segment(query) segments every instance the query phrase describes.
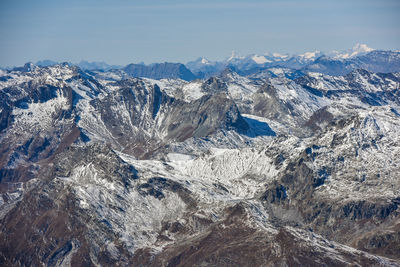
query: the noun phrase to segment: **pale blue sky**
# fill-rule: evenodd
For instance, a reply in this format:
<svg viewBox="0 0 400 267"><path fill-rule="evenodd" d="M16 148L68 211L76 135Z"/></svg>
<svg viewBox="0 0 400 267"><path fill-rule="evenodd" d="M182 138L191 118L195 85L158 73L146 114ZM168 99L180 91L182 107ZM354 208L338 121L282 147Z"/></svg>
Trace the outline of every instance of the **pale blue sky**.
<svg viewBox="0 0 400 267"><path fill-rule="evenodd" d="M233 49L242 54L272 52L287 53L300 53L313 50L329 51L335 49L340 50L350 48L357 43L365 43L371 47L381 49L400 49L400 0L284 0L264 1L206 0L202 1L180 0L163 1L159 0L111 0L79 0L60 1L54 0L0 0L0 66L21 65L26 62L46 59L77 62L83 59L91 61L105 61L111 64L126 64L134 62L186 62L201 56L214 60L226 58Z"/></svg>

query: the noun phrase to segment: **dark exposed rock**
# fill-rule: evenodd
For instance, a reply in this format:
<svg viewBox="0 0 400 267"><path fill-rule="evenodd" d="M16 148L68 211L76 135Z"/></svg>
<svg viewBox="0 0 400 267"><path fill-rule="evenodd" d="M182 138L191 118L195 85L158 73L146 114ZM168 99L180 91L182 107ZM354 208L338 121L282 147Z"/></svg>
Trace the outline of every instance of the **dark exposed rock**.
<svg viewBox="0 0 400 267"><path fill-rule="evenodd" d="M143 77L155 79L172 78L178 78L189 81L193 80L197 78L193 73L182 64L178 63L157 63L159 64L148 65L150 66L135 64L130 64L122 69L132 77Z"/></svg>
<svg viewBox="0 0 400 267"><path fill-rule="evenodd" d="M305 124L305 126L309 127L310 128L314 131L321 130L321 127L318 125L325 123L329 124L334 118L332 114L329 111L328 112L326 107L324 107L314 112L313 114Z"/></svg>
<svg viewBox="0 0 400 267"><path fill-rule="evenodd" d="M221 222L211 225L207 231L175 244L167 246L164 251L154 257L151 261L145 264L149 266L295 266L299 265L306 266L314 266L315 264L329 266L352 266L353 264L370 265L378 264L379 261L361 254L360 255L352 254L340 248L335 248L335 244L331 244L329 250L335 249L340 258L327 253L328 248L315 249L310 247L312 243L308 243L298 235L286 228L281 228L275 233L261 231L246 224L246 211L241 205L237 205L227 210L227 217ZM309 234L309 238L317 240L319 238ZM136 261L137 265L142 261Z"/></svg>
<svg viewBox="0 0 400 267"><path fill-rule="evenodd" d="M287 198L286 188L283 185L275 183L272 185L268 186L268 188L267 190L262 197L263 200L268 202L271 203L278 203L278 204L282 202L283 203Z"/></svg>
<svg viewBox="0 0 400 267"><path fill-rule="evenodd" d="M190 103L178 104L180 108L175 108L170 112L169 116L174 119L172 124L168 125L168 138L183 141L192 136L195 137L204 137L209 135L219 129L235 130L244 133L250 128L240 114L234 102L223 93L212 96L208 95L204 96L198 100ZM173 121L167 119L166 122Z"/></svg>

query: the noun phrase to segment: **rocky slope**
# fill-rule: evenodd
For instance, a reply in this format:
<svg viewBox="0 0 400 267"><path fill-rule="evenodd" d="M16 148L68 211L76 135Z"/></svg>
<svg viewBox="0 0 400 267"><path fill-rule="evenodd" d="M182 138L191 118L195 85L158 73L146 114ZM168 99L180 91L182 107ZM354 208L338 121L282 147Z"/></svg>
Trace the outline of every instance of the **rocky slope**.
<svg viewBox="0 0 400 267"><path fill-rule="evenodd" d="M132 78L122 71L90 72L64 64L41 68L30 64L21 68L0 72L0 221L0 264L6 266L266 266L400 266L400 242L399 238L400 172L400 116L399 89L400 75L396 73L382 74L358 69L344 76L331 76L311 72L294 79L266 76L241 76L231 68L217 76L189 82L179 79L160 79Z"/></svg>

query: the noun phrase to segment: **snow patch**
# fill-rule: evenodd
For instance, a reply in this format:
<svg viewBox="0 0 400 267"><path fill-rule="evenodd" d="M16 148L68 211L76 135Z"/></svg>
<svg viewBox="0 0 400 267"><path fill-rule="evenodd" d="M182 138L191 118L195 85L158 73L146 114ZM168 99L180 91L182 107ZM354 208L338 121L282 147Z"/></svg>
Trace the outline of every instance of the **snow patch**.
<svg viewBox="0 0 400 267"><path fill-rule="evenodd" d="M271 63L272 61L267 59L265 56L254 55L252 58L253 61L258 64Z"/></svg>

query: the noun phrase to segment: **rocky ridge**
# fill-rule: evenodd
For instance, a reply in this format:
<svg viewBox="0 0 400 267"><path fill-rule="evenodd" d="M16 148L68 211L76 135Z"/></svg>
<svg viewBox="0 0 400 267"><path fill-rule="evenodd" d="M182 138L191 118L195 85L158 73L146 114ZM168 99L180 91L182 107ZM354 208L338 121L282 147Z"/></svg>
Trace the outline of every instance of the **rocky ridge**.
<svg viewBox="0 0 400 267"><path fill-rule="evenodd" d="M357 70L343 76L332 76L311 72L298 78L241 76L232 69L204 80L187 81L176 79L160 79L132 78L122 72L83 71L76 67L62 64L48 67L29 65L13 71L2 71L0 79L1 117L0 140L0 207L0 264L7 266L133 265L138 266L231 266L322 265L337 266L370 265L399 266L399 236L399 133L400 126L399 73L386 74Z"/></svg>

